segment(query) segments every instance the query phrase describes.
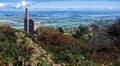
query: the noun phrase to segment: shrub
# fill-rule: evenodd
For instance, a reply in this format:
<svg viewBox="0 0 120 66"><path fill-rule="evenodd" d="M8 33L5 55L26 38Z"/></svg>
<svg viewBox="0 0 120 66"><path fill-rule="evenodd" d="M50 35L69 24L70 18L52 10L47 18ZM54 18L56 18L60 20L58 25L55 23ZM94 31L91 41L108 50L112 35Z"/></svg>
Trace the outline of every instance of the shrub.
<svg viewBox="0 0 120 66"><path fill-rule="evenodd" d="M28 60L31 56L32 51L33 49L27 45L28 41L30 45L30 41L28 40L26 40L25 35L23 32L19 31L18 31L14 29L9 26L4 25L0 25L0 57L4 57L3 58L4 61L2 62L8 64L14 62L14 60L16 64L20 64L16 61L18 61L18 56L21 56L25 58L25 60Z"/></svg>
<svg viewBox="0 0 120 66"><path fill-rule="evenodd" d="M39 44L44 44L46 46L50 45L53 46L51 45L58 46L58 48L60 47L69 49L73 52L76 52L80 50L82 46L83 47L87 47L87 45L82 42L81 42L74 38L68 35L65 35L61 33L56 33L48 32L50 33L46 33L38 35L37 38ZM57 48L55 49L56 51L57 49ZM50 48L53 49L55 48Z"/></svg>
<svg viewBox="0 0 120 66"><path fill-rule="evenodd" d="M40 66L49 66L49 65L45 60L44 61L42 57L38 57L37 59L41 62L39 65Z"/></svg>
<svg viewBox="0 0 120 66"><path fill-rule="evenodd" d="M39 28L35 31L37 35L37 43L45 49L50 53L51 53L52 59L57 63L67 63L65 64L69 63L71 64L78 58L75 58L75 54L78 52L81 52L81 54L85 54L86 53L88 48L87 45L80 41L76 39L69 35L64 35L64 34L57 31L55 30L57 29L45 27L41 27Z"/></svg>
<svg viewBox="0 0 120 66"><path fill-rule="evenodd" d="M120 37L120 24L116 24L112 26L111 26L109 30L109 34L115 36L116 37Z"/></svg>
<svg viewBox="0 0 120 66"><path fill-rule="evenodd" d="M58 53L53 53L52 57L53 56L54 56L53 59L56 63L71 63L75 60L74 56L70 51L66 49L67 50L62 50Z"/></svg>
<svg viewBox="0 0 120 66"><path fill-rule="evenodd" d="M113 64L115 66L120 66L120 60L116 60Z"/></svg>
<svg viewBox="0 0 120 66"><path fill-rule="evenodd" d="M60 26L58 29L59 32L64 33L64 31Z"/></svg>
<svg viewBox="0 0 120 66"><path fill-rule="evenodd" d="M0 33L11 35L13 35L13 32L16 30L11 27L12 26L6 25L0 25Z"/></svg>
<svg viewBox="0 0 120 66"><path fill-rule="evenodd" d="M0 33L0 41L3 41L7 39L6 36L2 33Z"/></svg>
<svg viewBox="0 0 120 66"><path fill-rule="evenodd" d="M54 33L58 32L55 28L46 26L41 26L37 28L35 32L37 35L49 32L56 32Z"/></svg>
<svg viewBox="0 0 120 66"><path fill-rule="evenodd" d="M9 64L9 63L13 62L13 58L8 57L4 57L4 62L5 64Z"/></svg>
<svg viewBox="0 0 120 66"><path fill-rule="evenodd" d="M88 29L88 27L80 25L78 28L79 29L74 32L76 33L72 35L73 37L85 42L87 41L87 39L85 35L89 34L90 32ZM89 38L89 35L88 36Z"/></svg>

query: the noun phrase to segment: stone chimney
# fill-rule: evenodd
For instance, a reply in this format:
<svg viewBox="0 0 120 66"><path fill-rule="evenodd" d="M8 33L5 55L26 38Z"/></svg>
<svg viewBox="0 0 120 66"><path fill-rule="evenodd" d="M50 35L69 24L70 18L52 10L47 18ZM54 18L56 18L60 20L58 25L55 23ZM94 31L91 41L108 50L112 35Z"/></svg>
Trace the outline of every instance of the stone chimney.
<svg viewBox="0 0 120 66"><path fill-rule="evenodd" d="M29 19L28 12L28 8L25 9L25 13L24 26L24 31L29 34Z"/></svg>
<svg viewBox="0 0 120 66"><path fill-rule="evenodd" d="M25 19L28 20L29 20L28 12L28 8L26 8L25 13Z"/></svg>

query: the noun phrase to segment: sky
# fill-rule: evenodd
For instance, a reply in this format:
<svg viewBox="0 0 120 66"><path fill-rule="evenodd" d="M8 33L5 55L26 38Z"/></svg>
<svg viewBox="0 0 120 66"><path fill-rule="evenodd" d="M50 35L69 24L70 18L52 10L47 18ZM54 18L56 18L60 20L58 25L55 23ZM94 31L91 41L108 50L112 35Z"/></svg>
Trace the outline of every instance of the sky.
<svg viewBox="0 0 120 66"><path fill-rule="evenodd" d="M31 11L73 11L88 10L94 10L92 11L97 10L115 10L120 11L120 0L0 0L0 11L24 11L25 8L27 8Z"/></svg>

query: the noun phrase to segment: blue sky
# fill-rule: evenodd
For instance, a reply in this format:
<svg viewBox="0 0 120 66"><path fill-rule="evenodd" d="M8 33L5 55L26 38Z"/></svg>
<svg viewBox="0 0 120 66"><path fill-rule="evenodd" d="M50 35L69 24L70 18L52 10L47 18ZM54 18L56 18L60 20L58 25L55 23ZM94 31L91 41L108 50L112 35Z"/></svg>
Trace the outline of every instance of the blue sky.
<svg viewBox="0 0 120 66"><path fill-rule="evenodd" d="M30 9L28 10L35 11L51 11L56 10L61 11L72 10L76 11L83 10L119 10L120 12L120 6L119 8L120 4L120 0L0 0L0 11L15 11L13 10L17 11L15 10L20 11L24 11L24 10L26 7Z"/></svg>

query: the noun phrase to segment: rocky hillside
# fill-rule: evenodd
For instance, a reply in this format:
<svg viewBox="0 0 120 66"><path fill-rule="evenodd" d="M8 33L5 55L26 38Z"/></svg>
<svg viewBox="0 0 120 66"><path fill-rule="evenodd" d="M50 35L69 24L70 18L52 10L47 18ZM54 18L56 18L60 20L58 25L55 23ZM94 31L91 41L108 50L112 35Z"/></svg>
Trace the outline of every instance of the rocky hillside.
<svg viewBox="0 0 120 66"><path fill-rule="evenodd" d="M7 25L0 25L0 66L119 66L120 64L120 44L119 40L120 36L120 26L119 22L113 25L112 25L106 29L100 28L98 26L97 31L90 32L91 34L90 35L88 39L84 39L87 41L86 43L82 42L81 37L84 38L85 35L83 34L85 34L89 35L87 32L89 32L88 30L89 29L85 27L81 27L75 32L79 32L74 35L80 37L78 38L72 37L72 35L66 34L65 34L54 28L45 26L41 26L36 30L34 35L30 35L23 32L25 31L14 29ZM87 31L84 31L85 30Z"/></svg>
<svg viewBox="0 0 120 66"><path fill-rule="evenodd" d="M29 39L29 35L26 35L23 31L17 30L14 29L9 26L5 25L0 25L0 66L5 66L3 65L8 66L6 65L11 66L30 66L28 65L33 66L52 66L57 65L51 60L51 56L43 49L30 38Z"/></svg>
<svg viewBox="0 0 120 66"><path fill-rule="evenodd" d="M0 25L0 66L6 65L11 66L42 66L58 66L65 65L63 60L60 59L61 54L61 51L67 51L64 53L68 53L68 62L69 60L69 52L71 55L71 51L73 53L75 53L83 49L83 48L87 48L87 47L84 43L77 40L68 35L64 35L64 34L59 32L55 29L50 27L39 27L36 31L34 36L32 35L25 34L24 31L20 30L18 30L14 29L7 25ZM60 60L61 60L62 62L60 63L57 62ZM57 57L58 54L58 60L55 60ZM52 54L50 53L54 53L54 55ZM62 55L65 57L67 56Z"/></svg>

